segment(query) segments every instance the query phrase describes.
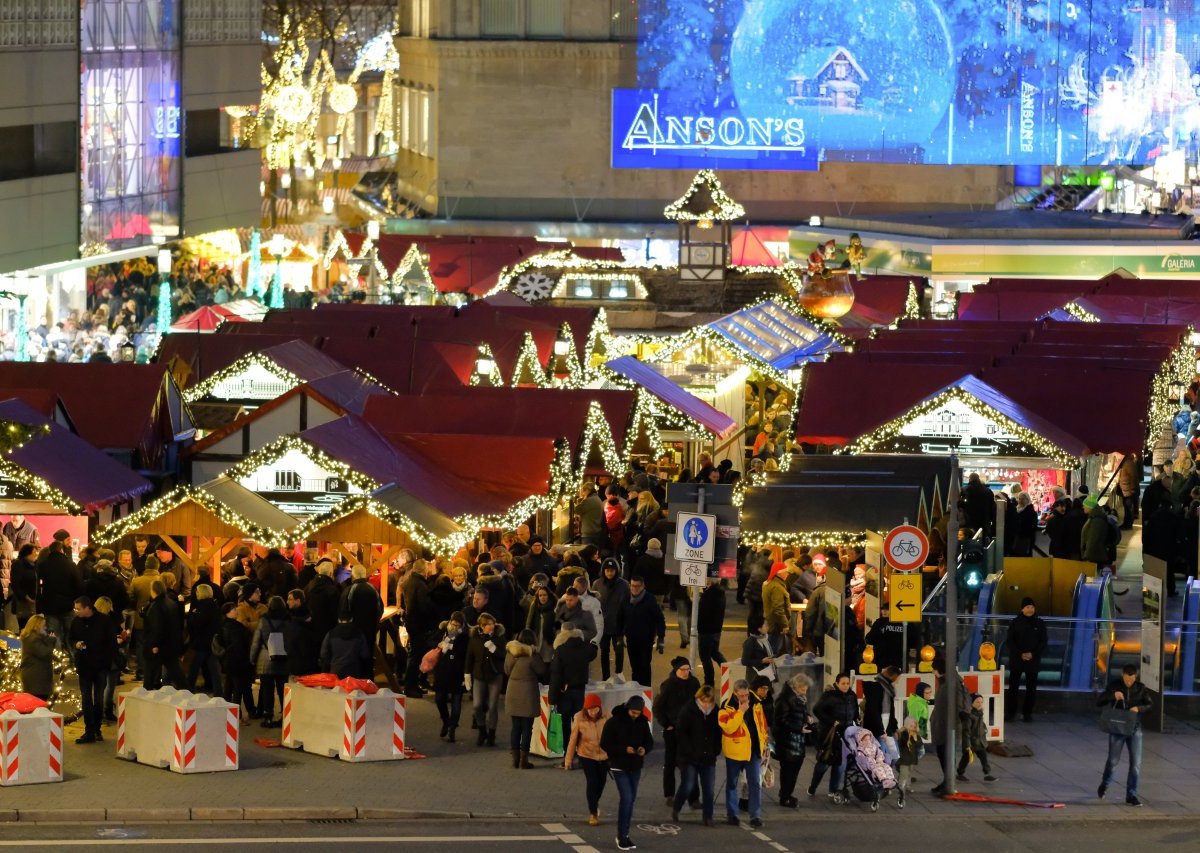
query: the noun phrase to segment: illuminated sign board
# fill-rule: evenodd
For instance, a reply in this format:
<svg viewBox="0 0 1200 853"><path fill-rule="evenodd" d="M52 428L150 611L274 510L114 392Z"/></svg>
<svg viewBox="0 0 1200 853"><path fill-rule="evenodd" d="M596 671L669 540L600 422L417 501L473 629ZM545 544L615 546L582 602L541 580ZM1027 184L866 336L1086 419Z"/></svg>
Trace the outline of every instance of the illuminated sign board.
<svg viewBox="0 0 1200 853"><path fill-rule="evenodd" d="M703 148L703 166L734 168L811 168L787 156L747 156L752 133L760 140L768 121L779 144L787 145L788 128L803 127L804 145L825 160L944 164L1100 165L1153 162L1158 156L1186 150L1200 128L1200 19L1190 2L1127 2L1123 0L1024 0L1008 3L989 0L644 0L639 5L638 85L657 94L655 109L660 116L692 120L692 146L700 117L715 119L702 127L720 143ZM630 112L613 126L614 165L619 165L618 146L628 134ZM658 156L695 157L695 148L652 148ZM633 165L656 166L660 160L635 145ZM673 133L660 119L658 133L669 142ZM726 146L719 131L727 121L727 136L739 142ZM674 140L688 137L675 127Z"/></svg>
<svg viewBox="0 0 1200 853"><path fill-rule="evenodd" d="M817 170L817 149L807 145L803 118L774 114L744 116L736 110L716 110L689 112L672 112L660 103L659 93L653 90L613 90L612 113L612 167L617 168L724 168L790 170Z"/></svg>
<svg viewBox="0 0 1200 853"><path fill-rule="evenodd" d="M349 482L345 477L318 464L298 450L290 450L276 461L263 465L239 479L239 483L288 514L302 518L320 514L328 511L351 495L363 493L361 489Z"/></svg>

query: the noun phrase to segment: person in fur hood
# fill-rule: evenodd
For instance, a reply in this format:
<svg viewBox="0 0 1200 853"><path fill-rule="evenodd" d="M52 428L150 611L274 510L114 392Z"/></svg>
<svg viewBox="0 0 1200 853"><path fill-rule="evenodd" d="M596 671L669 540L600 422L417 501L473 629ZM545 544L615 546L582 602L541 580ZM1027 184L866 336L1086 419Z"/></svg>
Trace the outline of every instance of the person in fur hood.
<svg viewBox="0 0 1200 853"><path fill-rule="evenodd" d="M507 643L504 670L509 679L505 703L507 712L511 718L510 748L512 756L513 768L532 769L528 760L534 720L539 715L540 695L540 679L546 674L547 666L541 655L535 653L536 636L527 628L518 633L517 637Z"/></svg>
<svg viewBox="0 0 1200 853"><path fill-rule="evenodd" d="M582 710L589 676L589 664L597 653L596 645L584 640L584 633L580 629L565 626L555 638L550 670L549 702L561 713L563 724L563 743L569 742L571 721L576 713Z"/></svg>

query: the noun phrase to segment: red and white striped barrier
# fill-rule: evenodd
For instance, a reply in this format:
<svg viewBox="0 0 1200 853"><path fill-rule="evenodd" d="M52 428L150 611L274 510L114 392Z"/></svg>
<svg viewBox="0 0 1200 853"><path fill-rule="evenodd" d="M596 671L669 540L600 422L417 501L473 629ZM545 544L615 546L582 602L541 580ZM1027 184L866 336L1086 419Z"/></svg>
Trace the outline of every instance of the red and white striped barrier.
<svg viewBox="0 0 1200 853"><path fill-rule="evenodd" d="M565 754L561 751L550 751L548 738L551 710L548 695L548 686L540 685L539 714L535 720L532 735L530 752L534 755L550 758L561 757Z"/></svg>
<svg viewBox="0 0 1200 853"><path fill-rule="evenodd" d="M239 722L237 706L220 699L165 687L153 692L140 688L118 695L117 753L119 757L181 773L213 772L239 769Z"/></svg>
<svg viewBox="0 0 1200 853"><path fill-rule="evenodd" d="M290 682L285 687L282 744L290 748L300 748L307 752L354 762L404 759L406 710L405 698L384 688L372 696L357 690L350 693L335 689L316 688Z"/></svg>
<svg viewBox="0 0 1200 853"><path fill-rule="evenodd" d="M5 711L0 716L0 785L10 786L63 781L63 717L42 707L30 713L22 714L14 710Z"/></svg>
<svg viewBox="0 0 1200 853"><path fill-rule="evenodd" d="M976 692L984 698L984 718L988 728L988 741L1004 741L1005 710L1004 667L994 671L981 672L972 670L960 673L969 695ZM893 714L898 714L900 724L907 715L906 701L920 682L929 685L928 697L931 711L936 691L935 673L901 673L894 685L896 706L892 709L884 708L884 720L885 728ZM861 700L863 696L862 685L864 681L873 681L876 676L851 673L852 688Z"/></svg>
<svg viewBox="0 0 1200 853"><path fill-rule="evenodd" d="M721 704L725 703L733 694L732 684L735 680L732 675L731 666L727 663L721 663L719 666L719 700Z"/></svg>

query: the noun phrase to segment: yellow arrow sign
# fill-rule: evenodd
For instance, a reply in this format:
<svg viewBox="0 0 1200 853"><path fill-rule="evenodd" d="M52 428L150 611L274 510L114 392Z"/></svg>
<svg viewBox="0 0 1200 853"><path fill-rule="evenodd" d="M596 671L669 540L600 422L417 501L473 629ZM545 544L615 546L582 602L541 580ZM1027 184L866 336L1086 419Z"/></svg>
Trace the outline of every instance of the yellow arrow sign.
<svg viewBox="0 0 1200 853"><path fill-rule="evenodd" d="M891 574L890 589L890 621L895 622L920 622L922 605L922 576L918 573L903 573L895 572Z"/></svg>

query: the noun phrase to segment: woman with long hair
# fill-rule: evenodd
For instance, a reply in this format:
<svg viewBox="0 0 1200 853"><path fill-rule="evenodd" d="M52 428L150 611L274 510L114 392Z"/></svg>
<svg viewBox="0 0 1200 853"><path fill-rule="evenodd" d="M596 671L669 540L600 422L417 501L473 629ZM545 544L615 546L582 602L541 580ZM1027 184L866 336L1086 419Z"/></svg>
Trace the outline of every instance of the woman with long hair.
<svg viewBox="0 0 1200 853"><path fill-rule="evenodd" d="M54 635L48 632L46 617L39 613L30 617L20 635L21 645L21 662L20 666L22 690L47 702L53 691L54 678L53 667L53 654L56 644Z"/></svg>

